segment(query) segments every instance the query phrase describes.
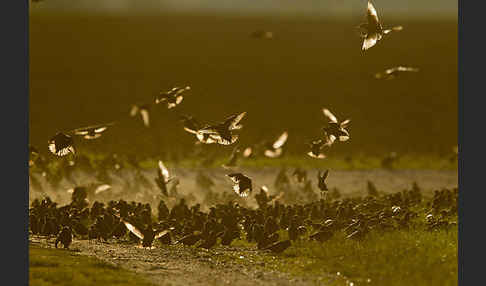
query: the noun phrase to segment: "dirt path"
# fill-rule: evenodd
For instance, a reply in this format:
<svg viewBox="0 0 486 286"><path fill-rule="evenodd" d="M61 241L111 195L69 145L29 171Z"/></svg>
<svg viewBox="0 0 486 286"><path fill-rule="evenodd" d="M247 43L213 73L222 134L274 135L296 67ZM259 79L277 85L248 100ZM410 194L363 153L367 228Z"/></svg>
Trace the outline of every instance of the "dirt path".
<svg viewBox="0 0 486 286"><path fill-rule="evenodd" d="M230 285L234 286L257 285L314 285L315 281L305 278L295 278L283 273L265 271L257 265L245 265L232 261L217 259L217 257L229 252L246 252L242 259L251 259L252 254L256 254L256 250L243 250L239 248L225 247L216 247L210 251L177 245L171 246L158 246L152 249L145 249L132 244L118 243L114 242L104 243L93 240L75 240L70 248L80 255L93 256L103 261L120 266L125 269L136 273L157 285L171 286L184 285ZM30 237L30 243L49 248L54 247L52 239L48 241L44 238Z"/></svg>

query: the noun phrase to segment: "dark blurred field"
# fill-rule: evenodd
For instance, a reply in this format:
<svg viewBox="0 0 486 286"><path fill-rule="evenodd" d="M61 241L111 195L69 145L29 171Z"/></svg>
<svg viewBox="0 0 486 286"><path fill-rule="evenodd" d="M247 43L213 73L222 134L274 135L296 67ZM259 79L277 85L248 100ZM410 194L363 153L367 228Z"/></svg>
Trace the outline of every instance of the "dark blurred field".
<svg viewBox="0 0 486 286"><path fill-rule="evenodd" d="M56 15L31 13L30 21L30 142L47 154L47 140L58 131L115 120L120 123L98 140L83 144L84 150L128 152L152 155L191 147L195 139L183 130L174 113L161 106L152 108L152 128L146 129L139 118L135 120L128 116L131 104L153 101L154 94L177 85L190 85L192 89L175 111L193 115L201 121L215 122L235 112L248 111L240 138L243 145L262 139L276 137L284 130L289 130L288 148L291 153L304 152L306 142L317 137L325 121L320 109L325 105L341 119L351 118L351 140L334 148L335 154L381 154L392 151L419 154L448 153L457 142L457 21L410 22L382 17L385 26L404 25L404 31L389 35L363 55L360 39L355 28L364 19L358 18L353 21L262 18L231 18L183 15L134 16ZM389 81L376 81L372 74L396 65L409 65L421 68L421 72ZM273 40L253 39L249 34L258 29L273 31L275 36Z"/></svg>

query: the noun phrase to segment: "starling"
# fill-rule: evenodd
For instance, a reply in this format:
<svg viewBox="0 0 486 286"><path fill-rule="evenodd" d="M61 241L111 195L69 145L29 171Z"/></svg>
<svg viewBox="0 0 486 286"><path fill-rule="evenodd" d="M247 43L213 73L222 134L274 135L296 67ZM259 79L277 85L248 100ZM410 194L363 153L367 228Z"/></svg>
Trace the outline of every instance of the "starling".
<svg viewBox="0 0 486 286"><path fill-rule="evenodd" d="M276 242L265 248L265 250L269 250L274 253L277 253L275 254L281 253L291 246L291 241L289 240L283 240L285 241Z"/></svg>
<svg viewBox="0 0 486 286"><path fill-rule="evenodd" d="M137 115L138 114L140 114L141 117L145 126L148 127L150 127L149 111L151 106L150 104L145 104L141 105L132 105L132 107L130 111L130 116L133 117Z"/></svg>
<svg viewBox="0 0 486 286"><path fill-rule="evenodd" d="M321 171L318 172L318 186L321 191L328 191L328 188L325 181L328 176L329 172L329 170L326 170L325 172L321 174Z"/></svg>
<svg viewBox="0 0 486 286"><path fill-rule="evenodd" d="M362 34L363 41L362 50L367 50L375 45L378 41L382 39L383 36L393 31L399 31L404 28L401 26L397 26L390 29L383 29L378 17L376 10L370 0L368 0L367 5L367 23L364 23L358 26L364 30Z"/></svg>
<svg viewBox="0 0 486 286"><path fill-rule="evenodd" d="M110 123L102 124L79 128L73 130L74 135L82 136L84 139L88 139L89 140L99 138L103 132L107 130L109 126L114 125L113 121Z"/></svg>
<svg viewBox="0 0 486 286"><path fill-rule="evenodd" d="M246 176L241 173L233 173L227 175L233 182L233 190L241 197L248 197L248 196L252 191L252 182L250 178Z"/></svg>
<svg viewBox="0 0 486 286"><path fill-rule="evenodd" d="M351 120L347 119L341 122L339 122L335 116L331 113L329 109L323 108L322 111L325 116L329 119L328 126L324 127L323 129L328 139L326 142L329 145L333 143L337 139L342 142L347 141L350 137L349 133L346 129Z"/></svg>
<svg viewBox="0 0 486 286"><path fill-rule="evenodd" d="M72 137L61 132L58 132L57 134L48 141L48 147L50 151L54 154L58 156L64 156L70 153L76 154L75 153L75 149L73 144L74 144Z"/></svg>
<svg viewBox="0 0 486 286"><path fill-rule="evenodd" d="M399 74L407 72L419 72L419 68L401 66L397 66L397 67L390 68L381 73L376 73L375 76L376 79L383 79L388 80L396 78Z"/></svg>
<svg viewBox="0 0 486 286"><path fill-rule="evenodd" d="M170 178L168 169L165 166L161 160L159 160L158 163L158 167L157 171L158 177L154 179L157 185L161 191L163 195L168 196L169 196L167 189L167 184L174 178Z"/></svg>
<svg viewBox="0 0 486 286"><path fill-rule="evenodd" d="M125 220L121 219L121 220L125 225L129 231L142 240L142 246L145 247L151 247L154 239L157 239L171 231L171 229L159 230L154 230L151 225L151 224L148 225L146 229L141 230Z"/></svg>
<svg viewBox="0 0 486 286"><path fill-rule="evenodd" d="M56 249L59 242L63 245L65 249L68 249L70 244L72 243L72 231L70 227L66 226L64 226L61 231L58 235L56 240L55 243L55 245Z"/></svg>
<svg viewBox="0 0 486 286"><path fill-rule="evenodd" d="M175 107L182 102L183 98L182 94L186 91L191 89L190 86L187 86L183 88L179 87L175 87L170 90L166 92L160 92L160 93L155 99L155 103L158 104L165 101L167 104L168 109L174 108Z"/></svg>

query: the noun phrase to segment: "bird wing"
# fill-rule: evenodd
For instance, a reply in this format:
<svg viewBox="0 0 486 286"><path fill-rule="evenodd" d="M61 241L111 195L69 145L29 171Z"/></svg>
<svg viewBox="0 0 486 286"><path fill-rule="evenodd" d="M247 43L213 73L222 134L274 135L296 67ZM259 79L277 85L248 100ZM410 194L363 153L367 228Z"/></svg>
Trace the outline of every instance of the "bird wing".
<svg viewBox="0 0 486 286"><path fill-rule="evenodd" d="M149 116L149 112L147 110L143 109L141 109L140 112L141 115L145 126L148 127L150 126Z"/></svg>
<svg viewBox="0 0 486 286"><path fill-rule="evenodd" d="M243 152L243 156L246 158L250 156L252 153L252 149L251 147L247 147Z"/></svg>
<svg viewBox="0 0 486 286"><path fill-rule="evenodd" d="M217 143L221 145L230 145L236 142L237 141L239 136L237 135L231 135L231 140L229 140L225 139L220 136L219 137L217 140ZM215 139L213 135L209 136L214 138L212 139Z"/></svg>
<svg viewBox="0 0 486 286"><path fill-rule="evenodd" d="M311 157L319 159L323 159L326 158L326 155L321 153L317 155L316 155L310 151L306 154L309 155Z"/></svg>
<svg viewBox="0 0 486 286"><path fill-rule="evenodd" d="M281 148L286 142L288 137L288 132L286 131L284 132L283 132L277 140L277 141L274 142L273 147L275 149Z"/></svg>
<svg viewBox="0 0 486 286"><path fill-rule="evenodd" d="M329 109L325 108L323 108L322 111L325 116L332 122L337 123L337 118L331 113Z"/></svg>
<svg viewBox="0 0 486 286"><path fill-rule="evenodd" d="M111 188L111 186L107 184L103 184L103 185L98 186L95 191L95 195L96 194L100 193Z"/></svg>
<svg viewBox="0 0 486 286"><path fill-rule="evenodd" d="M324 181L328 176L329 172L329 170L326 170L323 175L322 177Z"/></svg>
<svg viewBox="0 0 486 286"><path fill-rule="evenodd" d="M375 8L371 2L372 1L368 1L367 8L367 14L368 28L372 27L372 29L377 29L374 31L378 31L381 30L381 24L380 24L376 9Z"/></svg>
<svg viewBox="0 0 486 286"><path fill-rule="evenodd" d="M264 154L266 157L273 158L279 157L282 153L282 148L280 148L273 150L268 150L270 149L265 150Z"/></svg>
<svg viewBox="0 0 486 286"><path fill-rule="evenodd" d="M144 238L144 235L134 226L128 222L122 219L122 221L130 232L131 232L139 238L142 239Z"/></svg>
<svg viewBox="0 0 486 286"><path fill-rule="evenodd" d="M169 172L167 168L165 166L161 160L159 160L158 163L159 169L163 176L166 182L169 178Z"/></svg>
<svg viewBox="0 0 486 286"><path fill-rule="evenodd" d="M351 121L351 119L346 119L346 120L340 123L341 128L346 128L347 126Z"/></svg>
<svg viewBox="0 0 486 286"><path fill-rule="evenodd" d="M155 239L157 239L165 235L171 231L170 229L165 229L167 230L163 230L158 233L155 235Z"/></svg>
<svg viewBox="0 0 486 286"><path fill-rule="evenodd" d="M242 127L242 125L238 123L243 119L247 112L242 112L235 117L233 118L231 117L226 121L231 120L229 127L230 130L241 129Z"/></svg>
<svg viewBox="0 0 486 286"><path fill-rule="evenodd" d="M139 107L136 105L132 105L132 107L130 111L130 115L131 117L135 116L138 112L139 111Z"/></svg>
<svg viewBox="0 0 486 286"><path fill-rule="evenodd" d="M375 45L380 38L381 38L380 34L376 33L371 33L366 36L363 41L362 50L367 50Z"/></svg>

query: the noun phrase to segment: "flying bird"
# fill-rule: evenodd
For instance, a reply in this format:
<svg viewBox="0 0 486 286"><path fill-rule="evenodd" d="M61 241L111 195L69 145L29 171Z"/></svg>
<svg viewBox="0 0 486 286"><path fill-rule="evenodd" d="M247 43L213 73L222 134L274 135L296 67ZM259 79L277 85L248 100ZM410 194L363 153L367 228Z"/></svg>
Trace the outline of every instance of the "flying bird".
<svg viewBox="0 0 486 286"><path fill-rule="evenodd" d="M238 135L233 134L232 131L241 129L244 126L239 123L247 113L245 112L239 114L233 115L225 119L224 121L214 125L208 125L197 131L197 138L203 143L209 144L213 143L217 143L223 145L230 145L236 142L238 138Z"/></svg>
<svg viewBox="0 0 486 286"><path fill-rule="evenodd" d="M227 175L233 182L233 190L241 197L248 197L248 196L252 191L252 182L250 178L246 176L241 173L233 173Z"/></svg>
<svg viewBox="0 0 486 286"><path fill-rule="evenodd" d="M328 126L323 128L324 131L328 139L328 144L333 144L336 139L342 142L347 141L350 137L349 133L346 129L351 120L347 119L341 122L339 122L335 116L331 113L329 109L323 108L322 111L325 116L329 119Z"/></svg>
<svg viewBox="0 0 486 286"><path fill-rule="evenodd" d="M326 156L324 153L321 153L322 148L325 146L329 146L329 144L325 142L321 139L317 139L319 140L315 140L309 143L309 145L311 149L312 150L307 153L308 156L319 159L323 159L327 157Z"/></svg>
<svg viewBox="0 0 486 286"><path fill-rule="evenodd" d="M363 39L362 50L367 50L374 46L380 40L381 40L384 35L388 34L393 31L399 31L404 28L401 26L396 26L389 29L383 29L378 17L377 12L371 1L367 1L367 23L362 23L359 27L364 30L361 35Z"/></svg>
<svg viewBox="0 0 486 286"><path fill-rule="evenodd" d="M165 196L168 196L167 184L174 178L170 178L169 172L161 160L159 160L158 163L158 167L157 171L158 177L154 179L157 185L161 191Z"/></svg>
<svg viewBox="0 0 486 286"><path fill-rule="evenodd" d="M140 114L141 117L145 126L148 127L150 127L149 111L151 106L150 104L145 104L141 105L132 105L132 107L130 111L130 116L133 117L137 115L138 114Z"/></svg>
<svg viewBox="0 0 486 286"><path fill-rule="evenodd" d="M283 150L282 148L283 146L286 142L288 138L288 133L289 132L285 131L280 136L270 147L271 148L267 148L264 153L265 156L271 158L276 158L282 155Z"/></svg>
<svg viewBox="0 0 486 286"><path fill-rule="evenodd" d="M166 102L167 104L168 109L170 109L175 107L182 102L183 98L183 93L186 91L191 89L189 85L185 87L175 87L168 91L164 92L160 92L160 93L155 99L155 103L158 104L162 102Z"/></svg>
<svg viewBox="0 0 486 286"><path fill-rule="evenodd" d="M395 79L399 74L409 72L419 72L418 68L402 66L396 66L398 67L393 67L385 70L384 72L376 73L375 76L376 79L384 79L386 80Z"/></svg>
<svg viewBox="0 0 486 286"><path fill-rule="evenodd" d="M110 123L102 124L85 127L74 129L73 132L74 135L82 136L85 139L95 139L101 137L101 134L109 128L107 127L114 125L114 121Z"/></svg>
<svg viewBox="0 0 486 286"><path fill-rule="evenodd" d="M51 153L52 153L58 156L64 156L70 153L71 153L75 154L75 150L73 138L69 135L65 134L59 131L56 135L51 138L48 142L48 147Z"/></svg>

